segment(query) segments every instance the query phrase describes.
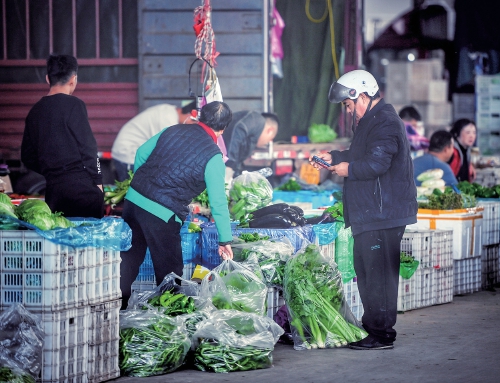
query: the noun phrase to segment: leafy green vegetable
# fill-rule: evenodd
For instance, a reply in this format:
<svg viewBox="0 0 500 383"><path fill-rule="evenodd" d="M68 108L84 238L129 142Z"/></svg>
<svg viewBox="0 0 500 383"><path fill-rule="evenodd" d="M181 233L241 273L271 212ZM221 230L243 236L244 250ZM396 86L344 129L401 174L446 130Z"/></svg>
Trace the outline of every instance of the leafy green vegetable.
<svg viewBox="0 0 500 383"><path fill-rule="evenodd" d="M201 230L200 226L192 222L190 222L188 226L188 232L190 233L194 233L201 232Z"/></svg>
<svg viewBox="0 0 500 383"><path fill-rule="evenodd" d="M76 226L70 221L62 216L62 212L53 213L45 201L38 199L27 199L18 206L15 211L19 218L19 219L29 223L35 226L41 230L49 230L59 228L66 228Z"/></svg>
<svg viewBox="0 0 500 383"><path fill-rule="evenodd" d="M30 375L26 373L22 372L15 372L8 367L0 367L0 382L17 383L35 383L35 379Z"/></svg>
<svg viewBox="0 0 500 383"><path fill-rule="evenodd" d="M284 283L285 298L292 318L291 324L297 331L302 347L309 348L329 348L343 346L351 342L360 340L368 335L365 331L346 321L339 312L343 301L343 292L340 274L334 264L330 264L322 255L317 245L308 245L305 250L288 261L285 268Z"/></svg>
<svg viewBox="0 0 500 383"><path fill-rule="evenodd" d="M461 209L465 207L474 207L476 204L475 198L471 197L464 193L460 194L456 193L451 187L446 187L444 192L434 190L427 198L427 202L419 202L419 208L425 209L438 210L448 210Z"/></svg>
<svg viewBox="0 0 500 383"><path fill-rule="evenodd" d="M328 125L324 124L318 124L314 123L309 127L308 134L309 141L315 143L330 142L334 141L337 137L337 133Z"/></svg>
<svg viewBox="0 0 500 383"><path fill-rule="evenodd" d="M115 180L115 187L111 190L105 191L104 196L104 200L105 204L115 205L123 200L129 188L133 178L133 172L129 170L128 173L129 178L123 181L119 181Z"/></svg>
<svg viewBox="0 0 500 383"><path fill-rule="evenodd" d="M12 203L11 199L7 194L0 192L0 215L6 215L14 218L18 218L17 217L15 213L15 207Z"/></svg>
<svg viewBox="0 0 500 383"><path fill-rule="evenodd" d="M466 181L460 181L457 186L460 191L464 194L467 194L479 198L500 198L500 185L497 185L490 187L483 186L477 183L470 183Z"/></svg>
<svg viewBox="0 0 500 383"><path fill-rule="evenodd" d="M325 210L326 213L330 213L333 218L343 217L343 204L341 201L337 201L331 206L326 209Z"/></svg>
<svg viewBox="0 0 500 383"><path fill-rule="evenodd" d="M269 236L262 236L262 237L256 232L252 234L248 233L243 233L239 235L239 238L246 242L255 242L261 240L265 240L269 239Z"/></svg>
<svg viewBox="0 0 500 383"><path fill-rule="evenodd" d="M269 182L262 176L247 176L246 173L234 178L232 186L229 192L229 196L231 201L230 206L230 212L233 220L239 221L241 227L247 226L247 222L250 218L251 212L270 204L272 200L272 188Z"/></svg>
<svg viewBox="0 0 500 383"><path fill-rule="evenodd" d="M302 188L299 183L298 183L294 177L291 177L283 184L277 188L277 190L288 191L297 191L302 190Z"/></svg>
<svg viewBox="0 0 500 383"><path fill-rule="evenodd" d="M175 294L168 290L162 294L154 297L148 300L148 302L151 306L160 308L164 315L175 316L183 314L188 314L194 312L196 309L195 304L193 298L181 293ZM145 306L144 309L148 309Z"/></svg>
<svg viewBox="0 0 500 383"><path fill-rule="evenodd" d="M198 202L201 206L208 207L209 207L209 202L207 190L205 189L202 193L193 199L193 202Z"/></svg>

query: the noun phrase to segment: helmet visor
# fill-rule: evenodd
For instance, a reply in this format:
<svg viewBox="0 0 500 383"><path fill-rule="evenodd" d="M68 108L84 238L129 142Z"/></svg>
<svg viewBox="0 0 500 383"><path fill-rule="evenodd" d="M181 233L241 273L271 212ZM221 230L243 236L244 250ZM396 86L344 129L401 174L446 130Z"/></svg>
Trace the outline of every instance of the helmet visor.
<svg viewBox="0 0 500 383"><path fill-rule="evenodd" d="M353 89L345 87L345 86L340 84L336 82L331 85L328 96L329 102L334 103L340 103L344 100L350 98L352 99L355 98L357 92Z"/></svg>

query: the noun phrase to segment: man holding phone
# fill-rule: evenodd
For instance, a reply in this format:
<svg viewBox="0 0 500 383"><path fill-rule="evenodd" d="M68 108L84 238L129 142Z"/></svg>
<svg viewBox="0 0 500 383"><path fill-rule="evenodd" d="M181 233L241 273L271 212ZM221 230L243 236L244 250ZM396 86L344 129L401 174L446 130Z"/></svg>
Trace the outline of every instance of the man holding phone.
<svg viewBox="0 0 500 383"><path fill-rule="evenodd" d="M364 309L362 320L363 326L368 333L368 337L358 342L351 343L348 347L359 350L368 350L391 349L396 338L394 326L396 322L400 256L400 242L406 226L417 222L416 215L418 209L410 148L404 125L392 105L387 104L380 97L378 84L371 74L363 70L355 70L345 74L332 84L329 94L329 101L333 103L342 103L353 118L353 127L354 135L349 149L342 151L335 150L328 153L320 153L316 156L331 165L326 168L344 178L343 197L345 225L351 227L354 240L354 263L360 296ZM310 163L318 169L323 166L310 157Z"/></svg>

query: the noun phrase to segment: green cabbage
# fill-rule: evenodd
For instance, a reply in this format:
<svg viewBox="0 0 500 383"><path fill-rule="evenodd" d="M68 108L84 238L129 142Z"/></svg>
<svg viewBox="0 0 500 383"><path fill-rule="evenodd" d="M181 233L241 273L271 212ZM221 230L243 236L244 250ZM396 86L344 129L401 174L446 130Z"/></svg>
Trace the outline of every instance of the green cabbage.
<svg viewBox="0 0 500 383"><path fill-rule="evenodd" d="M11 201L11 198L7 195L3 193L0 193L0 215L5 215L17 218L16 214L15 213L14 206Z"/></svg>
<svg viewBox="0 0 500 383"><path fill-rule="evenodd" d="M310 142L317 143L327 142L331 142L337 138L337 134L329 125L323 124L317 124L313 123L309 128L308 133L308 137Z"/></svg>
<svg viewBox="0 0 500 383"><path fill-rule="evenodd" d="M24 201L17 207L16 211L19 218L20 219L33 225L42 230L49 230L57 228L66 228L76 226L70 221L61 215L63 213L57 213L53 214L50 208L45 201L37 199L29 199Z"/></svg>
<svg viewBox="0 0 500 383"><path fill-rule="evenodd" d="M54 223L52 227L53 229L58 228L65 228L74 227L75 225L70 221L59 213L56 213L51 215Z"/></svg>

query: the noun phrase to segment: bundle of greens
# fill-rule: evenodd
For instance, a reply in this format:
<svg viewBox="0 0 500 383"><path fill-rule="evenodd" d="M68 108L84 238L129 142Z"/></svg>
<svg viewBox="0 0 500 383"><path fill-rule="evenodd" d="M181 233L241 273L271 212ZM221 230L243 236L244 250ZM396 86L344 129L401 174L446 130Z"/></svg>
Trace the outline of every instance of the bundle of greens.
<svg viewBox="0 0 500 383"><path fill-rule="evenodd" d="M191 345L190 340L183 322L151 310L146 311L138 310L125 310L120 312L119 365L122 375L144 377L163 374L174 371L183 364L186 355Z"/></svg>
<svg viewBox="0 0 500 383"><path fill-rule="evenodd" d="M147 301L149 305L162 309L159 311L166 315L173 316L192 313L196 310L195 303L193 298L181 293L175 293L170 290L168 290L160 295L155 296L151 298ZM144 310L148 307L143 306Z"/></svg>
<svg viewBox="0 0 500 383"><path fill-rule="evenodd" d="M283 184L278 187L277 190L286 191L297 191L302 190L302 188L300 184L297 181L295 177L291 177Z"/></svg>
<svg viewBox="0 0 500 383"><path fill-rule="evenodd" d="M243 240L245 242L254 242L262 240L266 240L269 239L269 236L260 236L260 234L256 232L252 233L254 234L247 233L243 233L239 235L239 239Z"/></svg>
<svg viewBox="0 0 500 383"><path fill-rule="evenodd" d="M425 209L438 210L450 210L468 208L476 206L476 201L474 197L463 193L457 193L450 187L446 187L443 193L440 189L434 189L431 195L427 196L427 202L419 202L419 208Z"/></svg>
<svg viewBox="0 0 500 383"><path fill-rule="evenodd" d="M242 227L247 226L246 224L250 217L250 213L271 203L272 199L272 186L266 178L257 172L245 172L234 179L229 193L230 201L230 211L232 219L239 222Z"/></svg>
<svg viewBox="0 0 500 383"><path fill-rule="evenodd" d="M267 292L267 286L252 271L232 260L225 260L203 278L201 285L200 297L210 299L217 309L232 309L261 315L265 315Z"/></svg>
<svg viewBox="0 0 500 383"><path fill-rule="evenodd" d="M479 198L500 198L500 185L496 185L491 187L483 186L475 182L471 183L467 181L460 181L457 186L460 191L465 194Z"/></svg>
<svg viewBox="0 0 500 383"><path fill-rule="evenodd" d="M402 278L406 279L410 279L412 277L419 265L419 261L415 259L413 255L409 254L408 255L405 251L401 251L400 254L400 272L399 272Z"/></svg>
<svg viewBox="0 0 500 383"><path fill-rule="evenodd" d="M49 230L59 228L67 228L76 226L59 212L53 213L45 201L38 199L26 199L14 210L20 220L27 222L35 226L41 230Z"/></svg>
<svg viewBox="0 0 500 383"><path fill-rule="evenodd" d="M310 142L315 143L332 142L337 138L337 134L329 125L323 124L319 124L313 123L309 128L308 133L308 137Z"/></svg>
<svg viewBox="0 0 500 383"><path fill-rule="evenodd" d="M258 242L238 244L232 246L235 261L241 261L245 266L247 262L257 262L260 268L264 281L268 287L277 287L282 288L283 284L283 278L286 261L294 254L294 248L286 237L280 241L268 240L263 240Z"/></svg>
<svg viewBox="0 0 500 383"><path fill-rule="evenodd" d="M351 342L359 341L367 336L366 332L357 326L357 322L348 307L344 299L342 286L341 275L333 262L325 259L316 245L308 245L304 250L297 253L295 257L288 261L285 268L284 285L285 298L290 312L294 341L294 348L299 350L314 348L330 348L344 346Z"/></svg>
<svg viewBox="0 0 500 383"><path fill-rule="evenodd" d="M234 310L222 310L214 313L206 320L198 324L196 333L192 336L195 348L194 359L194 365L198 370L220 372L243 371L270 367L272 363L272 353L275 344L284 331L272 319L258 315L239 312Z"/></svg>
<svg viewBox="0 0 500 383"><path fill-rule="evenodd" d="M104 200L105 204L113 205L117 204L123 200L129 188L133 178L133 172L129 170L128 172L129 178L123 181L119 181L115 180L115 186L110 190L105 190L104 196Z"/></svg>
<svg viewBox="0 0 500 383"><path fill-rule="evenodd" d="M16 371L8 367L0 367L0 382L17 383L35 383L35 379L30 375L20 370Z"/></svg>

